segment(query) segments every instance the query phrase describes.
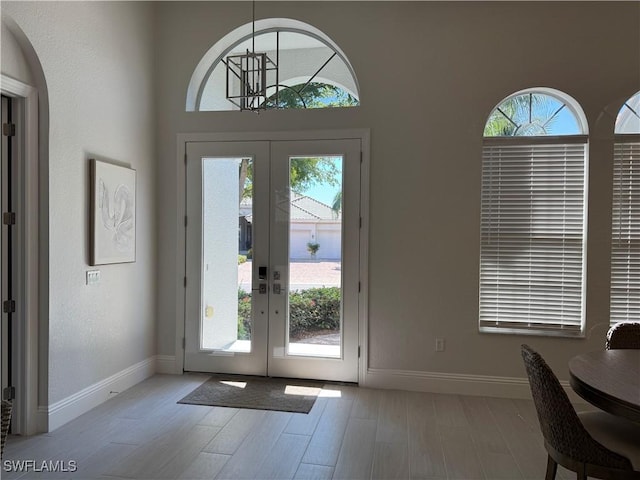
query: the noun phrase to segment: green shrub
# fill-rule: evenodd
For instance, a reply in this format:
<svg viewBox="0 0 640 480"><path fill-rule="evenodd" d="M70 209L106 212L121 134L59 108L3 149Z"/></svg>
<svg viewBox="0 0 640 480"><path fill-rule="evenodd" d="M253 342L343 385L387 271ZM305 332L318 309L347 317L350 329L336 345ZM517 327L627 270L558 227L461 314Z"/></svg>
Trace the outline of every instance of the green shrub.
<svg viewBox="0 0 640 480"><path fill-rule="evenodd" d="M238 340L249 340L251 336L251 293L248 293L241 289L238 289Z"/></svg>
<svg viewBox="0 0 640 480"><path fill-rule="evenodd" d="M340 326L341 308L341 296L339 287L322 287L290 292L289 301L290 334L295 337L307 331L322 330L339 330Z"/></svg>
<svg viewBox="0 0 640 480"><path fill-rule="evenodd" d="M245 255L238 255L238 265L245 263L247 260L247 256Z"/></svg>
<svg viewBox="0 0 640 480"><path fill-rule="evenodd" d="M307 331L332 330L339 330L341 314L341 291L339 287L322 287L290 292L289 297L289 303L290 333L292 337L296 337ZM238 293L238 339L243 340L251 339L251 294L239 288Z"/></svg>

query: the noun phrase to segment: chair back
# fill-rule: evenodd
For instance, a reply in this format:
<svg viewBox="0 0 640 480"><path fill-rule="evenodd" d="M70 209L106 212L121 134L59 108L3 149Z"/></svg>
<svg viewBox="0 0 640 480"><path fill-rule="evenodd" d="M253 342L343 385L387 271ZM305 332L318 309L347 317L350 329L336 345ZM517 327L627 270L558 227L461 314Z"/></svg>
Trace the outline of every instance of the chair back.
<svg viewBox="0 0 640 480"><path fill-rule="evenodd" d="M612 349L640 349L640 322L621 322L612 326L607 333L605 346L607 350Z"/></svg>
<svg viewBox="0 0 640 480"><path fill-rule="evenodd" d="M10 425L11 419L12 406L11 402L2 399L0 412L1 416L0 421L0 458L2 458L4 450L6 440Z"/></svg>
<svg viewBox="0 0 640 480"><path fill-rule="evenodd" d="M594 440L583 426L568 397L556 376L541 356L527 345L522 345L522 355L526 369L534 402L543 436L547 444L554 450L579 462L626 470L632 469L630 461L626 458L606 448Z"/></svg>

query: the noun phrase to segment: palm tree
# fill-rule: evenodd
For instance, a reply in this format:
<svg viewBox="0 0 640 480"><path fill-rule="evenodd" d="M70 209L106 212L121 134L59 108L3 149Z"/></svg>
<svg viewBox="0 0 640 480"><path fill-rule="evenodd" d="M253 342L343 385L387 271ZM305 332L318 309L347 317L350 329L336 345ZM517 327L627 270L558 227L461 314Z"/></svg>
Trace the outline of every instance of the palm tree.
<svg viewBox="0 0 640 480"><path fill-rule="evenodd" d="M295 109L315 108L344 107L355 106L359 104L357 99L341 88L336 86L319 82L312 82L308 83L303 83L291 86L283 85L279 85L277 94L275 93L266 100L268 108Z"/></svg>
<svg viewBox="0 0 640 480"><path fill-rule="evenodd" d="M342 189L335 194L335 195L332 202L331 209L335 215L337 217L340 213L342 209Z"/></svg>
<svg viewBox="0 0 640 480"><path fill-rule="evenodd" d="M506 100L494 109L485 127L484 137L503 136L534 136L547 135L557 118L558 113L567 106L550 96L533 93L526 93Z"/></svg>

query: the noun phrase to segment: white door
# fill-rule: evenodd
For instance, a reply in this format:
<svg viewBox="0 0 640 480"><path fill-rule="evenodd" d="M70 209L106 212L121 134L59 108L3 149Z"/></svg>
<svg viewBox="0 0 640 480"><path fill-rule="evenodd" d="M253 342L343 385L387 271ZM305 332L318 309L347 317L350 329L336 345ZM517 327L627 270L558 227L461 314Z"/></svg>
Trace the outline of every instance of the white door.
<svg viewBox="0 0 640 480"><path fill-rule="evenodd" d="M360 172L360 139L315 141L201 142L187 143L187 180L185 370L348 381L357 381L358 355ZM340 219L341 257L327 261L322 259L322 245L317 239L307 242L308 251L305 260L297 260L300 252L291 252L292 198L297 198L295 215L330 216ZM251 224L251 245L239 238L239 227ZM330 202L340 192L343 207L331 212Z"/></svg>

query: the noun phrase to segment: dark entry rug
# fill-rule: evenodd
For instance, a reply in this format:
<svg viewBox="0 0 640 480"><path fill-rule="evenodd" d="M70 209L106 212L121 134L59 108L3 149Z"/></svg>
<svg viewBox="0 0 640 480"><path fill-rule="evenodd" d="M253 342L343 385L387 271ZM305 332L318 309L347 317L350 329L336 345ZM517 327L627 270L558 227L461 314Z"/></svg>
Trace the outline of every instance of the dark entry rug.
<svg viewBox="0 0 640 480"><path fill-rule="evenodd" d="M177 403L184 404L190 404L242 408L269 410L303 413L308 413L311 409L324 384L325 383L306 380L241 376L233 375L220 375L216 374Z"/></svg>

